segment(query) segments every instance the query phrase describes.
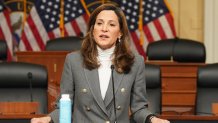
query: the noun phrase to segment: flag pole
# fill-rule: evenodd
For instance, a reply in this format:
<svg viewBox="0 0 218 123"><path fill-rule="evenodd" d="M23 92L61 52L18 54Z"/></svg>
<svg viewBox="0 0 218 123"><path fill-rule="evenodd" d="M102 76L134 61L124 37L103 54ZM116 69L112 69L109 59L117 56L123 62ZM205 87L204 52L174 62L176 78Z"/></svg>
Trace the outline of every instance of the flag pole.
<svg viewBox="0 0 218 123"><path fill-rule="evenodd" d="M90 16L90 13L86 5L84 0L80 0L80 1L82 4L88 16Z"/></svg>
<svg viewBox="0 0 218 123"><path fill-rule="evenodd" d="M24 29L24 25L26 21L26 17L27 9L26 11L27 6L26 8L27 1L25 0L23 2L23 8L24 6L23 10L24 9L23 13L23 17L22 30Z"/></svg>
<svg viewBox="0 0 218 123"><path fill-rule="evenodd" d="M61 0L60 3L60 22L59 26L61 34L61 37L64 37L64 0Z"/></svg>
<svg viewBox="0 0 218 123"><path fill-rule="evenodd" d="M143 11L142 0L140 0L139 5L139 22L138 26L140 34L140 45L143 45L144 41L143 32Z"/></svg>

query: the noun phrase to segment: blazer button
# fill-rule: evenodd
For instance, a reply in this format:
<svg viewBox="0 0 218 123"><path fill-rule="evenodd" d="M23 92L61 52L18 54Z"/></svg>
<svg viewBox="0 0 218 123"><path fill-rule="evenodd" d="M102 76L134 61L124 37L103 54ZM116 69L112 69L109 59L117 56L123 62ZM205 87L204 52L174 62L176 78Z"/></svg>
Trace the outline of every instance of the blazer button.
<svg viewBox="0 0 218 123"><path fill-rule="evenodd" d="M87 111L91 111L91 108L87 107L86 108Z"/></svg>
<svg viewBox="0 0 218 123"><path fill-rule="evenodd" d="M115 109L120 110L121 108L121 106L117 106L117 108Z"/></svg>
<svg viewBox="0 0 218 123"><path fill-rule="evenodd" d="M91 110L91 108L87 106L86 105L86 110L89 111Z"/></svg>
<svg viewBox="0 0 218 123"><path fill-rule="evenodd" d="M121 92L124 93L126 91L125 88L121 88Z"/></svg>
<svg viewBox="0 0 218 123"><path fill-rule="evenodd" d="M110 121L106 121L105 123L110 123Z"/></svg>
<svg viewBox="0 0 218 123"><path fill-rule="evenodd" d="M84 93L87 93L87 89L83 88L85 89L82 89L83 94Z"/></svg>

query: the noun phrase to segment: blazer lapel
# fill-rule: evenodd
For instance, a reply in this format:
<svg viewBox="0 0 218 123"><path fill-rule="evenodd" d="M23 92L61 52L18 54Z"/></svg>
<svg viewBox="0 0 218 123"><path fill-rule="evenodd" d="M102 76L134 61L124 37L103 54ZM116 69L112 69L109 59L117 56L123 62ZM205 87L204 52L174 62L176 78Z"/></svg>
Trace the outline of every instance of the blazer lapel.
<svg viewBox="0 0 218 123"><path fill-rule="evenodd" d="M98 73L97 69L92 70L84 69L85 74L86 78L87 81L93 96L94 96L95 99L98 104L104 112L104 113L108 115L107 110L106 112L106 108L101 95L99 80Z"/></svg>
<svg viewBox="0 0 218 123"><path fill-rule="evenodd" d="M111 77L110 81L106 94L104 101L106 108L108 106L113 99L113 91L112 78L112 74ZM114 86L115 96L116 94L116 93L118 89L119 85L120 85L123 78L124 74L117 73L114 69L113 75L114 79L114 84L115 88Z"/></svg>

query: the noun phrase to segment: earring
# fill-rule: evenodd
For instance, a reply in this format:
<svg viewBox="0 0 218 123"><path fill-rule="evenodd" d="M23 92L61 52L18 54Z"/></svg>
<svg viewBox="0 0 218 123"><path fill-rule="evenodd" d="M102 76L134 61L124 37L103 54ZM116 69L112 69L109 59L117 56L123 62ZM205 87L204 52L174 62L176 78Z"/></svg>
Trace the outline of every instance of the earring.
<svg viewBox="0 0 218 123"><path fill-rule="evenodd" d="M121 41L121 35L118 39L119 44Z"/></svg>
<svg viewBox="0 0 218 123"><path fill-rule="evenodd" d="M121 38L119 36L118 40L119 44L121 42Z"/></svg>

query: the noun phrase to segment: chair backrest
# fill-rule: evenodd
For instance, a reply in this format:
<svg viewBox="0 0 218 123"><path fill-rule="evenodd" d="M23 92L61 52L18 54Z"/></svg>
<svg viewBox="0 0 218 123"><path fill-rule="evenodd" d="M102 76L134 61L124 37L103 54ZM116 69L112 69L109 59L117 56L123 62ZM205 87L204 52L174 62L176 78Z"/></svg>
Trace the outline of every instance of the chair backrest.
<svg viewBox="0 0 218 123"><path fill-rule="evenodd" d="M30 102L31 100L30 96L31 98L30 82L32 82L32 93L33 101L35 102L39 102L40 106L39 113L43 113L43 114L47 113L47 108L48 104L47 100L47 85L48 75L47 70L44 66L35 64L18 62L2 62L4 63L0 63L0 102ZM31 72L32 76L29 75ZM32 79L28 78L31 77Z"/></svg>
<svg viewBox="0 0 218 123"><path fill-rule="evenodd" d="M146 87L147 93L149 104L149 110L153 113L157 114L161 114L161 73L160 66L151 64L145 64L145 69L146 83Z"/></svg>
<svg viewBox="0 0 218 123"><path fill-rule="evenodd" d="M57 38L47 41L47 42L45 49L47 51L72 51L79 50L81 48L82 38L73 36L68 36L70 37L65 37Z"/></svg>
<svg viewBox="0 0 218 123"><path fill-rule="evenodd" d="M214 64L209 64L204 66L200 66L198 69L197 76L197 84L196 109L196 114L199 115L213 115L212 112L212 103L218 103L218 63L212 63Z"/></svg>
<svg viewBox="0 0 218 123"><path fill-rule="evenodd" d="M196 41L188 39L175 38L173 39L166 39L158 41L153 42L148 44L147 48L146 53L148 59L146 60L170 60L178 62L201 62L201 63L205 62L206 57L206 53L205 46L203 43Z"/></svg>
<svg viewBox="0 0 218 123"><path fill-rule="evenodd" d="M6 41L2 40L0 40L0 61L3 61L7 59L7 46Z"/></svg>
<svg viewBox="0 0 218 123"><path fill-rule="evenodd" d="M176 41L176 37L175 39L167 39L153 42L148 44L147 48L146 53L148 60L171 60L173 55L173 48Z"/></svg>
<svg viewBox="0 0 218 123"><path fill-rule="evenodd" d="M201 63L205 62L206 57L206 53L204 44L200 42L188 39L183 39L179 38L181 39L177 39L177 41L174 46L173 59L174 61L181 62L201 62Z"/></svg>

